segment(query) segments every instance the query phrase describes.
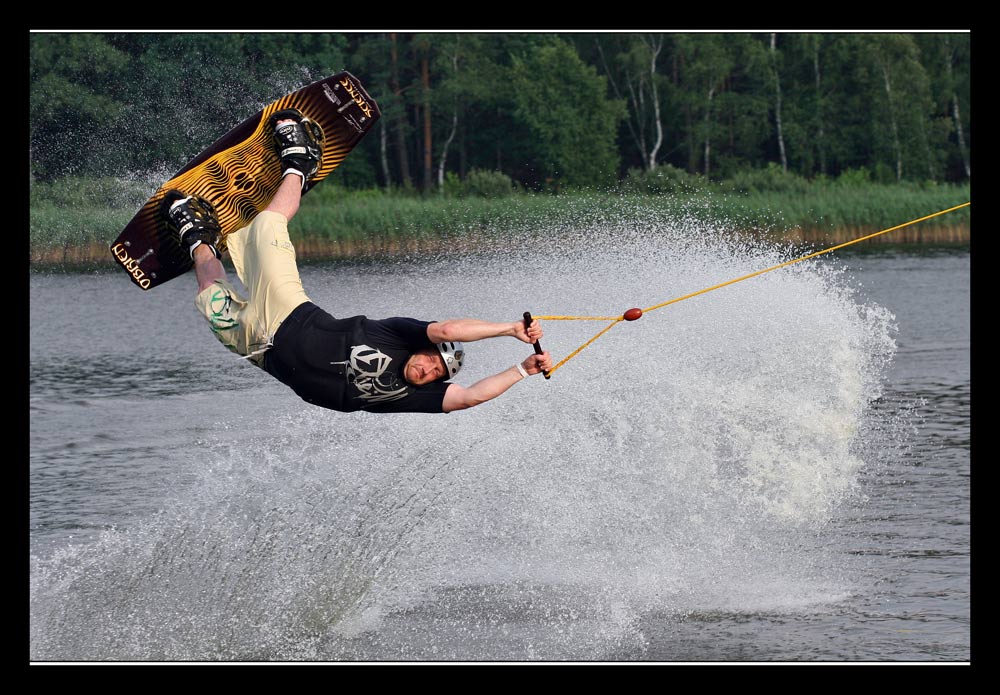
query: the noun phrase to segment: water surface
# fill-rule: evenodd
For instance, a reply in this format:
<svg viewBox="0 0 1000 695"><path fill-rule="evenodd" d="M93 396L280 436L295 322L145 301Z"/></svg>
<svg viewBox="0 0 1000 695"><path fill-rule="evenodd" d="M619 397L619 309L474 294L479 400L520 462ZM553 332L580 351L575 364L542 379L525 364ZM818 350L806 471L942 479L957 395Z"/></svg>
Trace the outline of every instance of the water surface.
<svg viewBox="0 0 1000 695"><path fill-rule="evenodd" d="M970 254L965 251L925 253L884 251L819 258L694 298L618 326L547 380L531 378L491 404L451 416L340 414L308 406L269 376L221 349L193 308L194 278L185 276L145 294L119 274L31 274L30 452L31 658L36 660L691 661L967 661L970 657ZM304 265L303 282L314 301L339 316L516 319L521 313L603 315L655 304L787 260L795 250L742 242L689 222L659 223L654 234L611 222L581 230L574 246L548 250L535 233L513 239L509 249L463 257ZM528 347L509 339L470 344L464 385L522 360ZM558 358L576 348L604 324L547 321L544 345Z"/></svg>

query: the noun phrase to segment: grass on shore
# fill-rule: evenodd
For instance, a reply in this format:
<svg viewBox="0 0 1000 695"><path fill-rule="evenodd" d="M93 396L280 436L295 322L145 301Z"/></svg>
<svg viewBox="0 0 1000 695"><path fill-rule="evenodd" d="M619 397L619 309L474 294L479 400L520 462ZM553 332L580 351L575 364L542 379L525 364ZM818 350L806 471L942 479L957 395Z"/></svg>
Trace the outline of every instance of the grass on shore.
<svg viewBox="0 0 1000 695"><path fill-rule="evenodd" d="M970 185L860 184L823 183L789 190L742 192L717 188L657 195L611 192L579 192L555 194L512 193L501 197L464 197L434 194L425 196L377 190L348 190L334 185L320 186L306 196L292 226L293 237L314 249L441 240L456 237L497 237L512 229L542 229L554 225L578 226L644 210L654 216L692 216L742 231L756 231L784 238L802 238L802 232L832 232L839 229L878 231L970 201ZM106 248L152 192L141 185L109 179L81 179L32 185L29 234L32 262L51 257L54 249L78 256L86 249ZM971 216L968 206L924 224L931 226L969 229Z"/></svg>

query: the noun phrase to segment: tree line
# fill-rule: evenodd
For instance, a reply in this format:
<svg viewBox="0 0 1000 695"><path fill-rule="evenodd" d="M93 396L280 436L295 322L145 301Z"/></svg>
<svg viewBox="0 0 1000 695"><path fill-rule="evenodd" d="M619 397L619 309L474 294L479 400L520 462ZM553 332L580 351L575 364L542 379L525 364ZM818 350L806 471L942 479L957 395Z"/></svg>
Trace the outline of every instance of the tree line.
<svg viewBox="0 0 1000 695"><path fill-rule="evenodd" d="M680 172L718 181L752 169L810 178L850 175L876 181L967 182L971 177L971 50L969 33L197 33L38 33L29 36L31 178L43 182L70 176L133 176L162 169L164 179L229 129L283 93L346 68L357 76L380 106L384 117L336 174L343 186L431 191L480 171L498 172L532 191L606 186L629 177L656 177Z"/></svg>

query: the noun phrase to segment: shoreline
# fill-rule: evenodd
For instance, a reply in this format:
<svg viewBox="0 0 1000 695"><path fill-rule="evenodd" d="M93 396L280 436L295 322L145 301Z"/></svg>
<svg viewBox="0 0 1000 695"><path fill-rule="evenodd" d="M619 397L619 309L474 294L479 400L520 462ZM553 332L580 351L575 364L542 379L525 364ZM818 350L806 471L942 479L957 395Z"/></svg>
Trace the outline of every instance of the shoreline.
<svg viewBox="0 0 1000 695"><path fill-rule="evenodd" d="M294 241L298 258L304 261L317 261L437 253L446 247L453 248L453 242L446 242L444 238L375 238L364 240L330 240L311 235L305 235ZM971 227L964 225L907 227L859 243L859 247L906 245L933 247L938 246L962 246L971 244ZM106 265L111 267L115 264L105 242L92 242L84 245L68 244L60 247L41 250L32 248L29 253L30 267L73 266L93 267ZM842 244L881 231L877 229L846 227L835 230L795 229L778 234L766 234L770 238L779 243L805 244L826 247ZM480 244L489 248L497 239L482 239ZM470 237L468 246L480 246Z"/></svg>

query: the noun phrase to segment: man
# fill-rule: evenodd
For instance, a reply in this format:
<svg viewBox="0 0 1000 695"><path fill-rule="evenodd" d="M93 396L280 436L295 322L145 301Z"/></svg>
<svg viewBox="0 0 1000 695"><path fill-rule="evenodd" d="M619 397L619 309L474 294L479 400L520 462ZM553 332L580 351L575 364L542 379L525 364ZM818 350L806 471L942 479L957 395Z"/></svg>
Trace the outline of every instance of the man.
<svg viewBox="0 0 1000 695"><path fill-rule="evenodd" d="M362 315L338 320L311 302L303 290L286 226L299 209L300 199L319 167L322 152L313 132L314 125L293 108L272 115L276 152L282 164L282 181L271 203L249 224L226 238L231 259L250 296L242 297L228 281L219 254L220 229L215 211L207 201L174 190L166 194L162 212L192 256L199 290L195 303L208 320L217 338L229 349L245 357L287 385L308 403L340 411L401 412L449 412L468 408L496 398L520 380L551 368L549 353L532 354L518 364L466 388L446 380L456 375L464 362L464 343L507 335L532 345L543 335L537 321L525 328L523 321L497 323L468 319L430 322L409 318L369 319Z"/></svg>

